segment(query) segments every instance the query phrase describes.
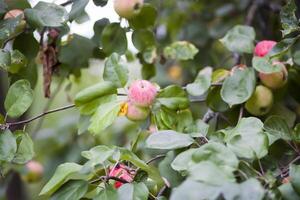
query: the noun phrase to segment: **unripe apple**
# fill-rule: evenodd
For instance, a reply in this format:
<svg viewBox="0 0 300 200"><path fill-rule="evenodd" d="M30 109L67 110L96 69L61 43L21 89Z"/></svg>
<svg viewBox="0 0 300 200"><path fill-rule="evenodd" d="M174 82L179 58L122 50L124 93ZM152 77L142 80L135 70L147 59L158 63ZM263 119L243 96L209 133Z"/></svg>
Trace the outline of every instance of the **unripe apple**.
<svg viewBox="0 0 300 200"><path fill-rule="evenodd" d="M119 16L124 18L129 19L136 15L143 4L143 0L115 0L114 3L114 9Z"/></svg>
<svg viewBox="0 0 300 200"><path fill-rule="evenodd" d="M154 101L157 94L157 87L153 84L150 82L146 80L136 80L138 81L134 81L129 88L128 93L128 98L131 103L138 106L143 107L149 107Z"/></svg>
<svg viewBox="0 0 300 200"><path fill-rule="evenodd" d="M131 181L132 183L133 179L134 175L130 173L126 166L123 164L117 164L117 165L109 170L109 176L120 178L130 183ZM120 182L121 181L116 181L114 185L115 188L117 188L121 187L124 183Z"/></svg>
<svg viewBox="0 0 300 200"><path fill-rule="evenodd" d="M26 181L31 182L36 182L40 180L41 180L44 170L44 167L39 162L32 160L25 164L27 172L24 178L25 178Z"/></svg>
<svg viewBox="0 0 300 200"><path fill-rule="evenodd" d="M279 72L272 73L268 74L264 73L259 73L259 77L262 83L266 86L272 89L278 89L282 87L287 83L287 79L288 73L286 68L284 64L280 62L274 62L273 65L276 65L281 67L283 69Z"/></svg>
<svg viewBox="0 0 300 200"><path fill-rule="evenodd" d="M263 57L268 54L277 43L274 41L268 40L264 40L259 42L258 42L256 46L255 45L254 53L256 56Z"/></svg>
<svg viewBox="0 0 300 200"><path fill-rule="evenodd" d="M150 112L150 109L146 107L140 107L130 102L128 102L127 114L126 115L129 120L136 121L140 121L145 120L148 116Z"/></svg>
<svg viewBox="0 0 300 200"><path fill-rule="evenodd" d="M18 9L14 9L9 11L5 14L4 19L15 18L20 15L22 15L22 17L20 18L24 19L24 14L23 10Z"/></svg>
<svg viewBox="0 0 300 200"><path fill-rule="evenodd" d="M253 94L247 102L246 101L245 107L248 112L255 116L260 116L264 115L268 113L272 107L273 103L273 95L271 90L264 86L260 85L258 86L257 86Z"/></svg>

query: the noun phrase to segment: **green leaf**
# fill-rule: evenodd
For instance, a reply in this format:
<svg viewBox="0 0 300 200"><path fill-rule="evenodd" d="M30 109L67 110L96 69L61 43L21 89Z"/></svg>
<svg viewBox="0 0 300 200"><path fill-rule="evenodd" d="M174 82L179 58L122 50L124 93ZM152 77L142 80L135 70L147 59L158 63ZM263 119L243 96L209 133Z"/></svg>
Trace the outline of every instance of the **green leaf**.
<svg viewBox="0 0 300 200"><path fill-rule="evenodd" d="M231 183L227 184L222 187L222 193L225 199L228 200L261 200L264 198L265 192L264 188L262 186L258 180L253 178L251 178L246 181L239 184Z"/></svg>
<svg viewBox="0 0 300 200"><path fill-rule="evenodd" d="M91 121L91 123L88 129L91 133L96 134L100 133L102 131L112 124L117 117L120 109L120 102L116 101L111 102L107 103L106 103L99 106L97 110L92 117L90 121Z"/></svg>
<svg viewBox="0 0 300 200"><path fill-rule="evenodd" d="M116 53L114 53L106 60L105 65L105 66L103 74L103 78L105 81L109 81L113 83L116 87L120 88L125 86L128 80L128 68L120 63L121 59L121 57Z"/></svg>
<svg viewBox="0 0 300 200"><path fill-rule="evenodd" d="M287 52L292 46L299 38L299 35L298 37L290 38L286 38L277 43L267 55L273 58L274 57L279 57Z"/></svg>
<svg viewBox="0 0 300 200"><path fill-rule="evenodd" d="M147 138L146 143L147 148L156 149L168 149L168 150L181 148L186 147L191 145L194 141L191 136L190 136L187 134L179 133L172 130L165 130L163 131L159 131L155 133L153 133Z"/></svg>
<svg viewBox="0 0 300 200"><path fill-rule="evenodd" d="M206 99L206 103L208 107L212 110L216 112L223 112L229 109L230 108L228 104L224 101L223 100L221 96L221 87L212 87L209 91Z"/></svg>
<svg viewBox="0 0 300 200"><path fill-rule="evenodd" d="M198 73L198 74L196 78L193 83L187 85L187 91L190 95L197 96L203 95L209 88L211 84L212 67L207 67L203 69Z"/></svg>
<svg viewBox="0 0 300 200"><path fill-rule="evenodd" d="M177 171L181 172L186 171L192 166L196 164L192 158L193 153L197 151L197 149L189 149L185 151L184 151L176 156L176 157L173 161L171 165L172 168Z"/></svg>
<svg viewBox="0 0 300 200"><path fill-rule="evenodd" d="M243 25L237 25L230 30L229 30L225 36L221 39L220 40L227 49L233 52L240 53L249 53L249 54L253 52L255 36L255 31L252 27Z"/></svg>
<svg viewBox="0 0 300 200"><path fill-rule="evenodd" d="M114 186L109 185L105 187L106 188L100 191L100 193L92 200L118 200L119 198L118 199L118 194L117 190L112 187Z"/></svg>
<svg viewBox="0 0 300 200"><path fill-rule="evenodd" d="M300 50L298 50L294 52L293 55L293 62L297 64L298 65L300 65Z"/></svg>
<svg viewBox="0 0 300 200"><path fill-rule="evenodd" d="M232 106L234 105L243 103L247 101L251 96L255 88L256 80L255 74L253 69L251 68L241 69L236 69L233 75L226 78L223 84L221 91L221 96L223 100L227 103Z"/></svg>
<svg viewBox="0 0 300 200"><path fill-rule="evenodd" d="M82 115L90 115L94 114L100 105L103 104L113 101L117 99L117 95L115 94L111 94L113 95L108 95L97 98L89 102L84 104L79 107L79 110Z"/></svg>
<svg viewBox="0 0 300 200"><path fill-rule="evenodd" d="M268 57L258 57L254 56L252 60L252 64L253 68L254 68L259 72L261 72L267 74L278 72L280 72L282 69L283 68L279 65L274 64L274 66Z"/></svg>
<svg viewBox="0 0 300 200"><path fill-rule="evenodd" d="M285 36L295 31L299 30L299 21L296 16L297 7L294 1L295 0L289 0L287 4L281 9L280 14L281 23L283 30L282 29L283 36Z"/></svg>
<svg viewBox="0 0 300 200"><path fill-rule="evenodd" d="M189 179L187 179L178 187L172 190L172 194L171 195L170 200L185 200L183 199L190 200L217 200L220 194L220 189L217 187L207 184Z"/></svg>
<svg viewBox="0 0 300 200"><path fill-rule="evenodd" d="M1 20L0 23L0 47L2 47L4 43L15 37L24 31L26 24L24 20L22 20L21 16L19 16L15 18L10 18L5 20Z"/></svg>
<svg viewBox="0 0 300 200"><path fill-rule="evenodd" d="M85 8L87 5L89 1L90 0L75 0L72 5L71 12L70 10L69 16L69 20L71 21L75 20L79 18L84 14L86 14L85 9Z"/></svg>
<svg viewBox="0 0 300 200"><path fill-rule="evenodd" d="M181 60L188 60L193 59L196 54L197 54L199 50L192 44L186 41L177 41L166 47L165 48L163 53L165 57L172 59Z"/></svg>
<svg viewBox="0 0 300 200"><path fill-rule="evenodd" d="M8 130L4 131L0 131L0 161L3 161L8 162L12 161L17 150L17 145L16 140L13 134Z"/></svg>
<svg viewBox="0 0 300 200"><path fill-rule="evenodd" d="M160 91L157 97L157 102L158 102L162 105L163 105L172 110L184 109L188 107L189 105L189 101L186 92L179 86L175 85L171 85L165 88Z"/></svg>
<svg viewBox="0 0 300 200"><path fill-rule="evenodd" d="M136 200L134 199L143 200L147 200L148 198L149 193L148 189L144 183L140 182L141 183L131 183L122 185L118 190L118 196L119 196L118 200Z"/></svg>
<svg viewBox="0 0 300 200"><path fill-rule="evenodd" d="M208 161L204 161L199 163L198 163L189 168L188 173L189 171L189 177L190 179L206 183L212 185L219 186L229 182L235 182L235 177L233 173L231 172L225 171L219 166L212 162Z"/></svg>
<svg viewBox="0 0 300 200"><path fill-rule="evenodd" d="M39 195L50 195L53 193L65 183L69 180L73 178L72 176L77 173L81 170L82 166L75 163L65 163L58 166L53 176L52 177L43 188Z"/></svg>
<svg viewBox="0 0 300 200"><path fill-rule="evenodd" d="M25 9L25 11L24 11L27 22L33 26L39 28L47 26L48 27L59 27L63 25L67 20L68 18L68 14L64 7L53 3L39 2L38 3L34 8L30 9Z"/></svg>
<svg viewBox="0 0 300 200"><path fill-rule="evenodd" d="M130 25L133 29L141 29L150 28L154 26L158 14L156 8L153 6L149 4L144 4L142 8L140 9L139 13L132 18L128 20Z"/></svg>
<svg viewBox="0 0 300 200"><path fill-rule="evenodd" d="M7 71L10 65L11 61L11 59L10 52L6 51L2 49L0 51L0 69L2 69L6 71Z"/></svg>
<svg viewBox="0 0 300 200"><path fill-rule="evenodd" d="M75 34L73 34L70 41L65 45L61 46L59 50L59 54L58 58L60 62L67 65L71 68L79 68L88 67L89 65L89 59L92 57L95 46L95 44L89 39L85 37Z"/></svg>
<svg viewBox="0 0 300 200"><path fill-rule="evenodd" d="M34 37L32 33L23 33L14 39L13 46L13 48L19 50L26 58L31 59L35 58L37 55L39 51L39 44L35 38ZM20 73L22 73L21 71Z"/></svg>
<svg viewBox="0 0 300 200"><path fill-rule="evenodd" d="M289 174L291 178L290 183L291 181L292 186L294 189L298 194L299 196L300 192L300 165L298 165L292 164L291 166L290 164L290 169Z"/></svg>
<svg viewBox="0 0 300 200"><path fill-rule="evenodd" d="M78 93L77 94L75 98L75 102L76 106L80 106L91 102L94 100L107 95L116 94L117 92L116 88L115 87L112 83L107 81L104 81L99 83L84 89Z"/></svg>
<svg viewBox="0 0 300 200"><path fill-rule="evenodd" d="M11 62L9 66L8 71L13 74L17 73L23 68L27 66L27 59L21 52L17 50L13 50L11 53Z"/></svg>
<svg viewBox="0 0 300 200"><path fill-rule="evenodd" d="M94 4L97 6L101 6L102 7L106 5L108 1L109 0L93 0Z"/></svg>
<svg viewBox="0 0 300 200"><path fill-rule="evenodd" d="M300 197L295 191L293 188L291 183L289 182L290 183L283 184L280 186L278 188L284 200L298 200Z"/></svg>
<svg viewBox="0 0 300 200"><path fill-rule="evenodd" d="M247 118L242 118L238 123L236 127L226 132L226 136L225 140L229 148L239 157L249 159L259 159L265 156L268 152L268 139L267 135L263 131L263 124L258 118L251 117Z"/></svg>
<svg viewBox="0 0 300 200"><path fill-rule="evenodd" d="M13 118L16 118L20 116L27 111L27 110L31 105L33 101L33 91L30 86L30 83L26 80L20 80L11 85L11 86L8 91L4 104L6 111L7 111L7 115Z"/></svg>
<svg viewBox="0 0 300 200"><path fill-rule="evenodd" d="M84 196L88 189L88 183L85 181L70 181L64 185L57 191L56 191L50 199L51 200L73 200L80 199Z"/></svg>
<svg viewBox="0 0 300 200"><path fill-rule="evenodd" d="M155 36L153 32L149 30L145 29L137 29L139 30L135 30L132 35L132 41L134 45L139 51L143 51L149 47L155 46Z"/></svg>
<svg viewBox="0 0 300 200"><path fill-rule="evenodd" d="M18 144L17 151L12 162L15 163L20 164L24 164L31 160L33 158L34 154L34 145L32 140L28 134L28 133L22 131L18 131L14 133L16 134L20 134L17 137Z"/></svg>
<svg viewBox="0 0 300 200"><path fill-rule="evenodd" d="M264 130L276 138L275 140L281 139L286 140L291 140L291 132L288 125L285 120L282 117L278 116L271 116L265 121L264 126Z"/></svg>
<svg viewBox="0 0 300 200"><path fill-rule="evenodd" d="M106 18L102 18L104 19L101 19L95 22L93 27L94 33L94 35L92 39L97 45L97 46L101 45L101 39L102 33L105 27L110 23L108 19Z"/></svg>
<svg viewBox="0 0 300 200"><path fill-rule="evenodd" d="M112 23L108 25L107 25L104 29L101 36L101 42L103 46L103 51L108 55L113 53L114 52L115 52L121 55L125 53L127 49L127 42L126 33L124 29L120 27L120 24L118 23Z"/></svg>

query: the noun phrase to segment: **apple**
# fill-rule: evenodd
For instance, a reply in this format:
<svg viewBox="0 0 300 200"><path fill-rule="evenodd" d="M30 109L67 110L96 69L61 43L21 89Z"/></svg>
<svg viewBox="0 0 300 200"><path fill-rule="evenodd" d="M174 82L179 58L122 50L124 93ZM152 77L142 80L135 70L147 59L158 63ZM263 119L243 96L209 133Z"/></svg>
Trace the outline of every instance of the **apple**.
<svg viewBox="0 0 300 200"><path fill-rule="evenodd" d="M158 90L156 86L150 82L146 80L136 80L138 81L134 81L130 86L128 92L128 98L131 103L137 106L144 107L148 107L152 105L156 97Z"/></svg>
<svg viewBox="0 0 300 200"><path fill-rule="evenodd" d="M258 86L257 86L253 94L247 102L246 101L245 107L247 111L251 114L255 116L260 116L264 115L268 113L272 107L273 103L273 94L271 90L264 86L260 85Z"/></svg>
<svg viewBox="0 0 300 200"><path fill-rule="evenodd" d="M20 15L22 15L22 17L20 18L24 19L24 14L23 10L18 9L14 9L9 11L5 14L4 19L15 18Z"/></svg>
<svg viewBox="0 0 300 200"><path fill-rule="evenodd" d="M26 181L31 182L36 182L40 180L41 180L42 176L43 176L44 168L40 162L32 160L25 164L26 169L26 173L24 177Z"/></svg>
<svg viewBox="0 0 300 200"><path fill-rule="evenodd" d="M177 81L182 77L182 73L183 73L182 67L181 67L178 65L171 65L173 66L169 67L168 71L168 75L171 80L176 81Z"/></svg>
<svg viewBox="0 0 300 200"><path fill-rule="evenodd" d="M123 18L129 19L135 16L139 11L139 10L143 4L143 0L115 0L114 3L114 9L119 16Z"/></svg>
<svg viewBox="0 0 300 200"><path fill-rule="evenodd" d="M128 119L134 121L138 121L145 120L148 116L150 112L150 109L145 107L140 107L136 105L131 102L128 102L128 106L126 115Z"/></svg>
<svg viewBox="0 0 300 200"><path fill-rule="evenodd" d="M259 42L258 42L256 46L255 45L254 53L256 56L263 57L267 55L277 43L274 41L268 40L264 40Z"/></svg>
<svg viewBox="0 0 300 200"><path fill-rule="evenodd" d="M259 77L261 81L263 84L271 89L278 89L284 86L287 82L288 73L286 68L284 64L280 62L274 62L273 65L276 65L281 67L283 69L279 72L272 73L268 74L264 73L259 73Z"/></svg>
<svg viewBox="0 0 300 200"><path fill-rule="evenodd" d="M132 182L133 180L133 173L132 175L124 164L117 164L116 166L112 167L109 171L109 176L120 178L128 182ZM114 185L115 188L117 188L121 187L124 183L120 182L121 181L116 181Z"/></svg>

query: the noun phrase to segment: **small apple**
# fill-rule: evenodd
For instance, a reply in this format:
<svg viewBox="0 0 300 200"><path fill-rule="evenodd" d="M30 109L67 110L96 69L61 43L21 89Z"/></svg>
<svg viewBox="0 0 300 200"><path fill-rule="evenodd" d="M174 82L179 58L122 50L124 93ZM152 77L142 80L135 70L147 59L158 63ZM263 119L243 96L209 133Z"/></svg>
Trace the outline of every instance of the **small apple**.
<svg viewBox="0 0 300 200"><path fill-rule="evenodd" d="M145 107L140 107L130 102L128 102L128 106L126 115L128 119L134 121L138 121L145 120L148 116L150 112L150 109Z"/></svg>
<svg viewBox="0 0 300 200"><path fill-rule="evenodd" d="M284 86L287 82L288 73L286 68L284 64L280 62L274 62L273 65L276 65L281 67L283 69L279 72L272 73L268 74L264 73L259 73L259 77L261 81L263 84L271 89L278 89Z"/></svg>
<svg viewBox="0 0 300 200"><path fill-rule="evenodd" d="M144 107L148 107L152 105L156 97L158 90L156 86L150 82L146 80L136 80L138 81L134 81L130 86L128 92L128 98L131 103L137 106Z"/></svg>
<svg viewBox="0 0 300 200"><path fill-rule="evenodd" d="M183 73L182 67L181 67L178 65L171 65L173 66L169 67L168 71L168 75L171 80L176 81L177 81L182 77L182 73Z"/></svg>
<svg viewBox="0 0 300 200"><path fill-rule="evenodd" d="M9 11L5 14L4 19L15 18L20 15L22 15L21 18L24 19L24 14L23 10L18 9L14 9Z"/></svg>
<svg viewBox="0 0 300 200"><path fill-rule="evenodd" d="M267 55L277 43L274 41L268 40L264 40L259 42L258 42L256 46L255 45L254 53L256 56L263 57Z"/></svg>
<svg viewBox="0 0 300 200"><path fill-rule="evenodd" d="M131 173L129 171L125 165L123 164L117 164L116 166L112 167L109 171L109 176L111 176L115 177L120 178L130 183L131 182L133 181L133 176L135 176ZM116 181L114 185L115 188L118 188L122 186L123 184L122 182L118 181Z"/></svg>
<svg viewBox="0 0 300 200"><path fill-rule="evenodd" d="M247 102L246 101L245 107L247 111L251 114L255 116L260 116L264 115L268 113L272 107L273 103L273 95L271 90L264 86L260 85L258 86L257 86L253 94Z"/></svg>
<svg viewBox="0 0 300 200"><path fill-rule="evenodd" d="M115 0L114 3L114 9L119 16L124 18L129 19L135 16L139 11L139 10L143 4L143 0Z"/></svg>
<svg viewBox="0 0 300 200"><path fill-rule="evenodd" d="M26 173L25 177L24 177L26 181L31 182L35 182L40 181L43 175L44 169L44 167L37 161L32 160L25 164L26 169Z"/></svg>

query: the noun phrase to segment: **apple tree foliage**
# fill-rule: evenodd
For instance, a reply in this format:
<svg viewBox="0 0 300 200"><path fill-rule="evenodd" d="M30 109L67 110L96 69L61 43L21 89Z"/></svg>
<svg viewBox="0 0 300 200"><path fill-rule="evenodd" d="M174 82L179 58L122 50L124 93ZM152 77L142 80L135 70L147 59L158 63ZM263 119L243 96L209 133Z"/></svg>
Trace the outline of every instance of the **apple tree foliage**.
<svg viewBox="0 0 300 200"><path fill-rule="evenodd" d="M96 21L90 38L71 32L71 22L83 23L89 19L85 8L90 2L99 8L107 5L107 0L73 0L58 4L40 1L33 7L25 0L0 0L0 51L1 89L0 146L1 175L4 182L0 185L8 191L6 195L10 195L9 188L16 188L10 174L22 174L26 163L34 159L40 159L45 165L45 179L39 191L39 198L69 200L81 199L104 200L132 199L211 200L217 199L266 200L278 199L295 200L300 199L300 28L300 8L296 1L264 0L197 1L155 0L145 1L132 18L113 22L106 18ZM136 79L135 71L140 71L140 78L155 82L159 90L147 119L142 121L124 123L124 103L130 83ZM271 91L272 99L265 105L265 93L254 98L256 87L261 84L258 73L275 73L281 71L273 61L280 61L288 70L288 81L282 88ZM64 92L68 95L61 95L71 104L29 118L28 112L42 96L50 99L56 94L51 86L60 81L66 83ZM54 112L59 120L36 138L37 129L30 128L31 123L45 117ZM253 54L256 43L262 40L274 40L278 42L265 57L258 57ZM92 81L92 75L87 73L91 61L97 61L97 68L101 68L97 81ZM111 170L121 166L131 178L127 179L117 174L112 174ZM13 9L23 10L23 14L6 18L4 14ZM252 115L251 109L265 109L261 105L268 106L269 110ZM75 110L69 117L62 114L69 109ZM131 52L131 41L136 50Z"/></svg>

